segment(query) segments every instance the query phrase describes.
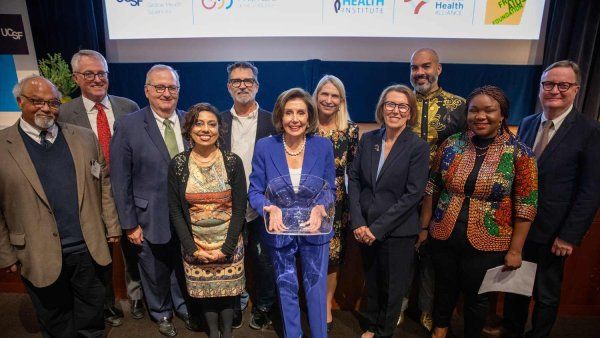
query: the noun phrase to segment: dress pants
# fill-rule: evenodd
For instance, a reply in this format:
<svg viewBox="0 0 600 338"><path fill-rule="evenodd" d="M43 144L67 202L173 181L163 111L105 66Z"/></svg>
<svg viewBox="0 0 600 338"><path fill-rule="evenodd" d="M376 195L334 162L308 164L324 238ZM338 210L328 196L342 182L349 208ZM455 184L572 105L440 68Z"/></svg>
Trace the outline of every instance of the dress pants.
<svg viewBox="0 0 600 338"><path fill-rule="evenodd" d="M410 279L413 283L412 287L418 286L418 307L421 312L431 313L433 308L434 286L434 269L430 251L430 247L429 242L425 242L420 246L419 250L415 256L414 262L411 267ZM410 287L403 300L401 311L405 311L408 307L409 298L408 297L411 293ZM416 281L413 277L416 269L417 274Z"/></svg>
<svg viewBox="0 0 600 338"><path fill-rule="evenodd" d="M255 308L265 312L270 311L276 299L274 273L270 253L270 247L263 244L262 239L261 232L265 225L262 217L258 217L246 224L248 234L248 244L247 253L252 261L254 281L255 299L253 303L253 312Z"/></svg>
<svg viewBox="0 0 600 338"><path fill-rule="evenodd" d="M308 310L308 319L312 338L327 338L326 315L326 294L327 290L326 281L328 267L329 243L318 245L314 245L308 242L301 236L294 236L289 244L281 248L270 248L276 280L276 286L279 297L284 328L285 338L297 338L302 336L301 320L298 294L299 290L298 276L296 268L296 255L299 254L302 272L302 278Z"/></svg>
<svg viewBox="0 0 600 338"><path fill-rule="evenodd" d="M368 324L368 330L375 333L376 337L392 337L401 309L403 298L409 289L410 281L410 271L414 255L414 246L417 236L408 236L406 237L390 237L382 241L376 241L370 246L361 244L362 257L367 289L366 302L363 306L362 313Z"/></svg>
<svg viewBox="0 0 600 338"><path fill-rule="evenodd" d="M138 259L138 265L149 314L154 321L164 318L172 318L174 309L177 313L187 316L188 312L185 301L187 297L180 245L176 237L172 237L168 243L164 244L152 244L146 238L142 243L142 245L137 247Z"/></svg>
<svg viewBox="0 0 600 338"><path fill-rule="evenodd" d="M479 338L483 329L488 311L489 301L487 293L478 294L479 288L488 269L504 264L505 251L497 252L488 252L475 249L467 240L465 231L466 225L457 223L450 237L446 240L429 239L435 272L435 290L433 315L434 327L449 327L451 318L460 293L462 292L464 299L464 336L468 338Z"/></svg>
<svg viewBox="0 0 600 338"><path fill-rule="evenodd" d="M89 252L85 252L63 255L61 272L57 280L52 284L46 287L38 288L25 278L21 278L34 306L43 337L69 338L82 337L103 337L104 333L103 307L104 303L105 289L100 280L100 268L93 260Z"/></svg>
<svg viewBox="0 0 600 338"><path fill-rule="evenodd" d="M557 318L558 307L560 302L561 288L566 257L555 256L551 251L551 245L540 244L526 241L523 251L523 259L537 263L537 267L533 295L535 303L532 315L532 330L526 334L527 337L548 337ZM504 317L503 326L509 331L515 333L522 334L524 330L527 319L530 301L530 297L513 294L506 294L504 301Z"/></svg>
<svg viewBox="0 0 600 338"><path fill-rule="evenodd" d="M131 300L141 300L143 296L139 270L137 265L137 261L135 245L129 242L125 234L121 237L120 244L121 252L123 256L125 271L125 278L128 298ZM115 298L113 282L113 265L112 263L104 269L101 275L101 280L106 289L105 308L115 305ZM113 252L111 246L111 258Z"/></svg>

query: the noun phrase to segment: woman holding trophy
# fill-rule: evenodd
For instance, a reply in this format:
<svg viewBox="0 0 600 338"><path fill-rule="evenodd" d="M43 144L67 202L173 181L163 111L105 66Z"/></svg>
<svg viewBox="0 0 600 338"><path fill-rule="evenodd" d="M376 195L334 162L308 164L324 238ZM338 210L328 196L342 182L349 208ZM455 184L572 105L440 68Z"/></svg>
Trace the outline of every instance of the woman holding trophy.
<svg viewBox="0 0 600 338"><path fill-rule="evenodd" d="M296 254L300 257L303 286L305 290L311 336L316 338L327 337L326 314L327 275L329 251L329 242L334 235L329 224L328 232L322 230L322 222L332 221L327 217L332 209L324 200L335 202L335 169L332 143L328 139L314 135L318 126L318 113L310 94L299 88L293 88L280 94L275 104L273 115L273 123L279 134L261 139L257 142L254 153L248 196L250 204L260 215L268 217L267 229L262 229L263 241L269 248L275 272L277 289L281 305L285 336L297 338L303 335L301 325L298 292L299 288L296 267ZM301 198L302 186L307 177L317 177L325 180L325 194L328 198L316 200L314 206L310 208L308 219L303 219L300 225L301 231L294 233L289 232L292 225L280 206L270 203L267 190L272 189L271 184L276 181L287 182Z"/></svg>

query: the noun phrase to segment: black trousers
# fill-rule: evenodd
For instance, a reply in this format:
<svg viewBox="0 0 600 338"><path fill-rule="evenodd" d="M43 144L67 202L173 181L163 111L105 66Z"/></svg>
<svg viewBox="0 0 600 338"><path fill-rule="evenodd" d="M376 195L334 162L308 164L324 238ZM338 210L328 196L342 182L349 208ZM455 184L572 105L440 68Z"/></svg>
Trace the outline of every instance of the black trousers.
<svg viewBox="0 0 600 338"><path fill-rule="evenodd" d="M140 274L137 263L137 255L135 245L129 242L126 234L123 234L120 241L121 250L125 267L125 273L127 293L130 300L141 300L143 297ZM107 266L103 268L100 277L106 291L104 307L107 308L115 306L115 297L113 281L113 262ZM111 256L113 259L113 249L111 245L109 245Z"/></svg>
<svg viewBox="0 0 600 338"><path fill-rule="evenodd" d="M402 307L402 300L409 288L410 282L410 266L413 261L416 236L390 237L382 241L376 241L370 246L361 244L362 257L367 289L366 301L363 305L362 313L367 322L368 330L375 333L376 337L392 337Z"/></svg>
<svg viewBox="0 0 600 338"><path fill-rule="evenodd" d="M36 287L25 278L21 278L33 303L41 330L44 337L72 338L77 337L103 337L104 331L103 308L105 293L104 287L100 280L100 268L93 260L88 251L84 252L66 255L62 259L62 270L57 280L49 286L41 288Z"/></svg>
<svg viewBox="0 0 600 338"><path fill-rule="evenodd" d="M561 288L564 270L564 265L566 258L554 255L551 251L551 245L540 244L526 241L523 251L523 259L537 263L537 267L533 295L535 303L532 315L532 331L527 333L527 337L548 337L556 320L560 300ZM506 294L504 302L504 319L503 326L511 332L522 334L524 330L527 319L530 301L530 297L513 294Z"/></svg>
<svg viewBox="0 0 600 338"><path fill-rule="evenodd" d="M457 224L453 232L447 240L438 240L430 238L431 251L435 274L435 286L433 315L434 327L449 327L453 311L455 307L460 293L464 296L464 336L468 338L479 338L485 323L489 303L488 294L477 294L487 270L503 264L506 252L486 252L477 250L468 243L464 229L465 225Z"/></svg>

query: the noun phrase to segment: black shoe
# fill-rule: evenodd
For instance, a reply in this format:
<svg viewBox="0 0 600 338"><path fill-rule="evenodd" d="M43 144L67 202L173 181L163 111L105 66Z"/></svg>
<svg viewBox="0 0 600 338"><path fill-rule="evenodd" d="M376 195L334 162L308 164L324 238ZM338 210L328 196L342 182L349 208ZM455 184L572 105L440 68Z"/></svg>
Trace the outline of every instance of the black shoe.
<svg viewBox="0 0 600 338"><path fill-rule="evenodd" d="M173 337L177 335L177 331L171 320L171 319L164 317L157 322L159 331L162 335L169 337Z"/></svg>
<svg viewBox="0 0 600 338"><path fill-rule="evenodd" d="M270 318L269 317L269 313L265 311L263 311L259 309L253 309L250 320L249 327L253 329L260 330L272 324L272 322Z"/></svg>
<svg viewBox="0 0 600 338"><path fill-rule="evenodd" d="M144 317L144 307L143 300L139 299L140 300L135 300L131 301L131 311L132 318L136 319L140 319Z"/></svg>
<svg viewBox="0 0 600 338"><path fill-rule="evenodd" d="M176 316L184 322L186 329L196 332L201 331L200 324L199 326L198 322L190 317L189 314L176 313Z"/></svg>
<svg viewBox="0 0 600 338"><path fill-rule="evenodd" d="M330 333L332 331L333 327L333 320L332 322L328 322L327 325L327 332Z"/></svg>
<svg viewBox="0 0 600 338"><path fill-rule="evenodd" d="M240 310L234 310L234 312L232 324L232 328L234 329L238 329L242 326L243 318L242 311Z"/></svg>
<svg viewBox="0 0 600 338"><path fill-rule="evenodd" d="M104 319L105 324L109 326L115 327L119 326L123 324L123 312L115 307L114 306L110 306L110 307L105 308L103 313Z"/></svg>

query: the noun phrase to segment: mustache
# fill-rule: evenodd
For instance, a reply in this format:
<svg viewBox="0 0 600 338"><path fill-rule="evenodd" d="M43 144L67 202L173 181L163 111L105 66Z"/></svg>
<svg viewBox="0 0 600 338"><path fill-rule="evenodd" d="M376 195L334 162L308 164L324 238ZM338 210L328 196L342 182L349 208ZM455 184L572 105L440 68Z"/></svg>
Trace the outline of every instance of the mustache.
<svg viewBox="0 0 600 338"><path fill-rule="evenodd" d="M431 82L431 77L426 74L423 74L419 75L415 75L413 78L414 80L425 79Z"/></svg>

